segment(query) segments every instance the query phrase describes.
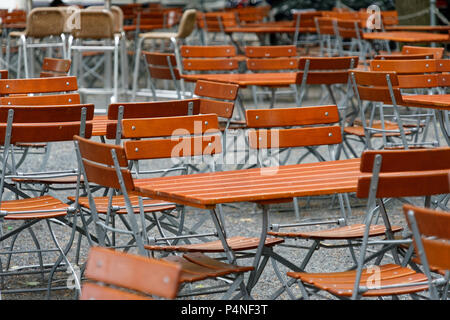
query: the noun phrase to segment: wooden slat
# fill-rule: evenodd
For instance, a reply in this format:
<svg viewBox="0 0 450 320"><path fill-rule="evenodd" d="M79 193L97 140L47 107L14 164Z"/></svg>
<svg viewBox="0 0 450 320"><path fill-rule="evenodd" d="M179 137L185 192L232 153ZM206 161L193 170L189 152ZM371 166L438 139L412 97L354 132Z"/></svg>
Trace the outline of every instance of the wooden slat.
<svg viewBox="0 0 450 320"><path fill-rule="evenodd" d="M238 69L239 65L239 60L236 58L207 58L201 59L194 58L190 59L185 59L182 61L184 70L189 71L200 71L221 70L234 70Z"/></svg>
<svg viewBox="0 0 450 320"><path fill-rule="evenodd" d="M370 69L373 71L394 71L398 74L428 73L436 72L437 67L436 66L437 61L429 59L419 59L417 60L372 60L370 63Z"/></svg>
<svg viewBox="0 0 450 320"><path fill-rule="evenodd" d="M93 283L87 282L83 284L81 292L80 300L153 300L149 297L146 297L136 294L131 293L126 291Z"/></svg>
<svg viewBox="0 0 450 320"><path fill-rule="evenodd" d="M78 144L82 158L90 161L100 163L109 166L115 166L112 157L111 150L115 150L117 156L118 162L121 167L125 167L129 165L125 153L124 148L120 146L116 145L102 143L87 139L82 138L78 136L74 136L74 140L78 142Z"/></svg>
<svg viewBox="0 0 450 320"><path fill-rule="evenodd" d="M219 101L207 99L200 99L200 113L205 114L215 114L219 117L225 118L229 119L232 118L234 107L234 102Z"/></svg>
<svg viewBox="0 0 450 320"><path fill-rule="evenodd" d="M64 122L73 122L81 120L81 112L84 107L86 110L86 120L88 121L93 119L94 113L94 104L81 104L79 105L57 105L35 106L0 106L0 121L6 124L9 110L14 110L13 123L41 123Z"/></svg>
<svg viewBox="0 0 450 320"><path fill-rule="evenodd" d="M278 45L274 46L245 46L245 56L253 58L260 58L289 57L293 57L297 56L297 50L296 46L290 45Z"/></svg>
<svg viewBox="0 0 450 320"><path fill-rule="evenodd" d="M68 205L57 199L48 195L39 197L14 200L2 200L1 210L8 212L19 211L47 210L61 209L57 212L42 212L26 213L16 214L12 213L5 216L4 220L17 220L40 219L55 218L65 216L67 212Z"/></svg>
<svg viewBox="0 0 450 320"><path fill-rule="evenodd" d="M105 248L94 247L90 250L85 272L85 276L90 279L134 290L148 294L168 298L175 298L178 292L178 287L181 268L179 265L165 261L152 259L141 256L133 255Z"/></svg>
<svg viewBox="0 0 450 320"><path fill-rule="evenodd" d="M308 71L307 76L306 83L310 85L325 84L344 84L348 83L349 77L348 71ZM304 73L303 71L296 72L296 84L301 85Z"/></svg>
<svg viewBox="0 0 450 320"><path fill-rule="evenodd" d="M298 68L302 71L305 67L306 61L309 60L309 70L337 70L348 69L352 67L356 67L358 63L358 56L350 56L348 57L300 57L299 62Z"/></svg>
<svg viewBox="0 0 450 320"><path fill-rule="evenodd" d="M81 100L78 93L71 93L69 94L43 95L37 96L14 96L0 97L0 105L17 105L30 106L59 105L80 104Z"/></svg>
<svg viewBox="0 0 450 320"><path fill-rule="evenodd" d="M397 173L384 173L379 175L376 197L379 198L388 198L411 197L432 195L450 193L450 185L449 176L450 170L437 170L435 171L424 171ZM362 198L368 198L371 179L369 175L358 179L357 197Z"/></svg>
<svg viewBox="0 0 450 320"><path fill-rule="evenodd" d="M126 155L129 160L150 159L171 158L217 154L222 152L221 140L221 136L217 135L209 135L210 136L176 137L169 139L138 140L125 141L124 144Z"/></svg>
<svg viewBox="0 0 450 320"><path fill-rule="evenodd" d="M387 85L386 75L389 75L392 86L398 86L398 80L395 72L391 71L382 71L378 72L370 71L359 71L353 70L350 72L354 75L356 83L363 86L382 86L386 87Z"/></svg>
<svg viewBox="0 0 450 320"><path fill-rule="evenodd" d="M102 186L117 189L121 189L118 177L115 168L103 166L89 161L83 160L83 163L86 174L86 177L89 182L98 184ZM134 185L132 176L129 170L125 169L121 169L122 179L123 177L123 182L127 191L131 191L134 190Z"/></svg>
<svg viewBox="0 0 450 320"><path fill-rule="evenodd" d="M276 57L278 58L266 59L253 58L247 60L247 69L252 71L271 70L296 70L298 63L298 58L290 58Z"/></svg>
<svg viewBox="0 0 450 320"><path fill-rule="evenodd" d="M219 99L230 100L234 100L237 98L239 86L236 84L218 82L199 80L196 84L194 91L194 94L203 97L214 98Z"/></svg>
<svg viewBox="0 0 450 320"><path fill-rule="evenodd" d="M253 128L275 127L294 126L317 124L329 124L339 122L339 115L337 107L333 104L328 106L317 106L297 108L287 108L265 109L256 109L246 110L246 114L247 126Z"/></svg>
<svg viewBox="0 0 450 320"><path fill-rule="evenodd" d="M198 57L231 57L236 56L236 47L229 45L220 45L218 46L180 46L180 52L182 57L191 57L189 58Z"/></svg>
<svg viewBox="0 0 450 320"><path fill-rule="evenodd" d="M14 124L12 130L11 143L20 143L43 142L70 141L72 140L74 135L79 135L80 129L80 123L70 122L56 122L52 123L42 123L34 124L36 123ZM0 124L0 142L3 143L5 136L6 124ZM92 127L92 123L87 123L86 126L85 137L90 138L91 137Z"/></svg>
<svg viewBox="0 0 450 320"><path fill-rule="evenodd" d="M0 79L0 95L14 94L25 93L40 93L63 92L74 91L78 89L76 77L72 76L68 76L66 77L38 78L28 79Z"/></svg>
<svg viewBox="0 0 450 320"><path fill-rule="evenodd" d="M387 173L388 172L422 171L431 170L441 170L450 169L450 147L438 147L440 148L426 149L402 150L368 150L364 151L361 157L361 172L372 172L375 155L380 154L382 158L381 172Z"/></svg>
<svg viewBox="0 0 450 320"><path fill-rule="evenodd" d="M213 114L207 114L205 115L179 116L175 117L169 117L137 119L126 119L122 120L123 138L132 138L174 136L193 134L198 134L218 132L218 122L217 115Z"/></svg>
<svg viewBox="0 0 450 320"><path fill-rule="evenodd" d="M275 129L267 130L263 129L259 130L249 130L249 144L250 148L257 149L284 148L324 145L337 144L342 142L341 130L340 126L328 126L326 127L303 128L283 129Z"/></svg>

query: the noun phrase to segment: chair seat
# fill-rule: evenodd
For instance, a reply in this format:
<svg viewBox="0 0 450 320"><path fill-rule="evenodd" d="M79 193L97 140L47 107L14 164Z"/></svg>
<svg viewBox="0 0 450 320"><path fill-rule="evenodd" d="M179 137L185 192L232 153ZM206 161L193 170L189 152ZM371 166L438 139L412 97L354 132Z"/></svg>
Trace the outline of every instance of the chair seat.
<svg viewBox="0 0 450 320"><path fill-rule="evenodd" d="M175 38L179 35L177 33L169 32L148 32L139 34L140 39L141 38L148 39L166 39Z"/></svg>
<svg viewBox="0 0 450 320"><path fill-rule="evenodd" d="M144 208L144 212L155 212L169 210L173 210L177 207L173 204L163 201L159 200L147 199L143 199ZM98 213L102 214L106 214L108 209L108 197L95 197L94 200L96 208ZM123 196L113 196L112 202L112 206L121 207L125 207L125 202ZM139 204L138 196L134 195L129 195L132 206L136 206L134 209L134 213L139 214L139 208L137 207ZM80 197L79 200L80 205L85 208L90 209L89 198L87 197ZM114 213L121 214L125 214L127 213L126 209L120 209ZM73 197L68 197L68 199L73 201L76 199ZM145 205L150 205L150 207L145 207Z"/></svg>
<svg viewBox="0 0 450 320"><path fill-rule="evenodd" d="M213 277L224 276L235 273L241 273L251 271L255 268L251 266L240 266L228 264L212 258L200 253L189 253L182 256L170 256L162 259L168 261L175 262L181 265L182 269L180 280L181 283L188 282L193 282L202 280Z"/></svg>
<svg viewBox="0 0 450 320"><path fill-rule="evenodd" d="M344 127L344 132L350 134L362 137L366 136L365 135L364 128L361 126L353 125L355 126L350 126ZM386 124L385 126L385 130L399 130L399 129L398 125L394 124ZM400 136L400 132L386 132L385 135L388 136ZM378 132L371 135L374 137L381 137L384 135L380 132ZM381 124L375 124L372 128L381 129ZM405 129L404 131L405 135L410 135L412 132L409 130Z"/></svg>
<svg viewBox="0 0 450 320"><path fill-rule="evenodd" d="M52 210L56 209L60 209L62 211L54 212L46 212L24 213L16 214L14 213L8 214L3 218L6 220L15 220L38 219L44 219L60 217L66 215L67 211L66 211L69 206L58 199L48 195L34 198L29 198L17 200L8 200L2 201L1 206L1 211L11 212L15 211Z"/></svg>
<svg viewBox="0 0 450 320"><path fill-rule="evenodd" d="M274 236L281 237L298 238L318 240L334 240L357 239L363 237L365 228L365 224L356 224L337 228L333 228L326 230L319 230L307 232L277 232L269 231L268 234ZM370 225L369 237L385 235L386 227L382 225ZM397 232L402 231L403 228L400 226L392 226L392 231Z"/></svg>
<svg viewBox="0 0 450 320"><path fill-rule="evenodd" d="M148 250L155 251L165 251L172 252L176 251L181 252L204 252L215 253L224 252L223 246L220 240L208 242L195 244L179 245L170 246L148 245L143 246ZM259 242L259 238L248 238L240 236L236 236L228 239L227 238L227 242L233 251L239 251L257 249ZM265 244L266 247L271 247L277 244L284 242L284 240L280 238L267 238Z"/></svg>
<svg viewBox="0 0 450 320"><path fill-rule="evenodd" d="M24 31L13 31L9 33L9 36L12 37L21 37L21 36L26 34L26 32Z"/></svg>
<svg viewBox="0 0 450 320"><path fill-rule="evenodd" d="M298 279L307 284L313 285L318 288L329 292L335 295L348 297L352 296L356 273L356 269L351 271L328 273L315 273L293 272L288 272L287 275L293 278ZM379 277L379 286L417 283L426 282L427 278L424 274L416 272L412 269L393 264L379 265ZM370 287L374 278L374 270L364 269L361 278L360 285L369 287L368 291L361 294L365 297L407 294L427 290L428 284L420 284L413 286L406 286L402 287L381 289L381 288Z"/></svg>

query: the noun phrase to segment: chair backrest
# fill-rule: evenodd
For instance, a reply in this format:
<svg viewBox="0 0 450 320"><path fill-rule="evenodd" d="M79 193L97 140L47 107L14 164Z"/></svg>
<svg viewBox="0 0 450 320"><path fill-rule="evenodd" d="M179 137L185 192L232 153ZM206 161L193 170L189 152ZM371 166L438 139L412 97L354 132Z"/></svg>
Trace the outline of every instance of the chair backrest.
<svg viewBox="0 0 450 320"><path fill-rule="evenodd" d="M27 19L27 24L25 32L27 37L41 38L49 36L57 36L61 35L64 31L65 17L62 11L58 8L33 8L29 13Z"/></svg>
<svg viewBox="0 0 450 320"><path fill-rule="evenodd" d="M382 71L362 71L352 70L350 74L352 78L354 92L360 100L382 102L386 104L400 103L402 100L400 90L398 87L399 84L397 74L391 71L384 72ZM389 82L391 86L392 92L389 86ZM394 102L392 98L395 98Z"/></svg>
<svg viewBox="0 0 450 320"><path fill-rule="evenodd" d="M169 100L165 101L143 102L117 103L111 104L109 105L107 114L108 120L128 119L139 118L152 118L165 117L182 116L192 114L200 114L200 99L184 99L182 100ZM122 137L120 132L120 137L116 137L118 127L115 122L107 123L107 129L106 138L111 139L119 139ZM119 116L119 110L123 108L123 114Z"/></svg>
<svg viewBox="0 0 450 320"><path fill-rule="evenodd" d="M227 119L231 119L234 111L235 101L238 96L239 85L235 84L200 80L195 83L194 94L200 98L199 110L199 114L215 114L219 117Z"/></svg>
<svg viewBox="0 0 450 320"><path fill-rule="evenodd" d="M97 9L82 9L76 14L79 14L80 28L73 28L72 33L71 33L73 37L83 39L110 39L114 38L115 30L114 16L111 12L107 10Z"/></svg>
<svg viewBox="0 0 450 320"><path fill-rule="evenodd" d="M36 106L62 105L81 104L81 99L79 93L69 93L67 94L62 94L40 95L32 95L34 96L22 95L14 96L0 97L0 105Z"/></svg>
<svg viewBox="0 0 450 320"><path fill-rule="evenodd" d="M22 79L0 79L0 96L12 95L13 94L46 93L65 92L69 92L78 90L77 79L75 76L66 76L64 77L36 78Z"/></svg>
<svg viewBox="0 0 450 320"><path fill-rule="evenodd" d="M444 52L445 48L441 47L426 47L416 46L404 45L402 48L401 53L404 54L432 54L435 60L436 59L442 59L443 57Z"/></svg>
<svg viewBox="0 0 450 320"><path fill-rule="evenodd" d="M342 38L350 38L361 40L363 37L363 28L362 24L360 20L352 20L340 19L336 19L335 22L335 28L336 35Z"/></svg>
<svg viewBox="0 0 450 320"><path fill-rule="evenodd" d="M403 210L409 226L413 233L414 244L417 256L423 265L428 265L429 268L444 270L450 270L450 213L442 211L408 205L404 205Z"/></svg>
<svg viewBox="0 0 450 320"><path fill-rule="evenodd" d="M119 6L113 5L110 8L110 12L112 13L114 21L114 32L116 33L120 33L123 31L124 15L123 11L122 10ZM107 9L103 6L90 6L85 9L89 10L98 10Z"/></svg>
<svg viewBox="0 0 450 320"><path fill-rule="evenodd" d="M237 26L236 17L234 12L226 12L221 11L217 12L211 12L199 13L197 16L197 25L201 28L208 32L224 32L226 27L233 27Z"/></svg>
<svg viewBox="0 0 450 320"><path fill-rule="evenodd" d="M125 187L125 191L129 191L134 190L134 185L131 173L128 169L128 161L124 150L121 146L102 143L83 138L77 135L73 137L78 148L83 166L84 172L83 174L88 183L94 183L106 187L117 189L121 189L121 182ZM120 167L121 179L117 175L114 162L112 155L111 150L115 152L117 159L118 166Z"/></svg>
<svg viewBox="0 0 450 320"><path fill-rule="evenodd" d="M252 71L273 70L296 70L298 67L297 48L293 45L282 45L278 46L249 46L245 47L245 55L247 58L247 69Z"/></svg>
<svg viewBox="0 0 450 320"><path fill-rule="evenodd" d="M40 77L54 77L59 76L59 77L68 75L71 65L71 61L70 59L66 59L56 58L45 57L42 64L42 68L41 70Z"/></svg>
<svg viewBox="0 0 450 320"><path fill-rule="evenodd" d="M92 247L89 252L85 273L87 280L83 285L80 300L141 300L157 298L163 298L172 299L176 297L178 292L180 280L181 269L180 265L172 262L150 258L122 252L113 249L98 247Z"/></svg>
<svg viewBox="0 0 450 320"><path fill-rule="evenodd" d="M349 70L356 67L358 63L358 56L351 56L347 57L300 57L298 63L298 69L301 70L297 73L296 82L298 84L337 84L339 83L344 84L348 83Z"/></svg>
<svg viewBox="0 0 450 320"><path fill-rule="evenodd" d="M445 80L447 74L440 72L446 69L444 61L440 59L415 59L413 60L373 60L370 64L370 69L373 71L392 71L396 72L399 82L398 87L403 89L424 88L442 87L450 85Z"/></svg>
<svg viewBox="0 0 450 320"><path fill-rule="evenodd" d="M386 54L379 54L374 56L373 59L376 60L411 60L426 59L430 59L434 58L432 54L427 54L423 53L425 54L390 54L392 55Z"/></svg>
<svg viewBox="0 0 450 320"><path fill-rule="evenodd" d="M236 48L231 45L219 45L217 46L180 46L180 52L182 63L183 71L196 71L200 72L209 71L231 71L239 69L239 61L236 57Z"/></svg>
<svg viewBox="0 0 450 320"><path fill-rule="evenodd" d="M247 127L255 129L249 131L249 147L255 149L261 149L299 147L339 144L342 140L341 129L339 125L333 125L339 122L339 115L337 106L332 105L328 106L320 106L296 108L256 109L246 111Z"/></svg>
<svg viewBox="0 0 450 320"><path fill-rule="evenodd" d="M337 18L323 17L315 17L316 31L318 34L323 35L335 35L334 22Z"/></svg>
<svg viewBox="0 0 450 320"><path fill-rule="evenodd" d="M180 20L177 33L177 38L181 39L185 39L186 38L191 34L195 27L197 12L195 9L187 9L183 14Z"/></svg>
<svg viewBox="0 0 450 320"><path fill-rule="evenodd" d="M450 148L445 148L422 149L410 150L376 150L364 151L361 158L361 172L372 172L377 156L380 156L379 171L378 181L376 190L372 190L377 198L426 196L449 193L450 189L450 182L448 176L450 172ZM358 179L357 197L362 198L369 198L372 176L363 176Z"/></svg>
<svg viewBox="0 0 450 320"><path fill-rule="evenodd" d="M322 17L323 14L322 11L308 11L304 12L294 12L293 15L293 21L295 21L295 25L300 28L305 27L310 28L314 28L316 27L315 20L316 17Z"/></svg>
<svg viewBox="0 0 450 320"><path fill-rule="evenodd" d="M176 80L180 80L180 73L177 67L177 63L176 59L175 54L171 53L153 52L146 52L142 52L145 57L149 70L150 75L153 79Z"/></svg>
<svg viewBox="0 0 450 320"><path fill-rule="evenodd" d="M219 133L218 120L217 115L213 114L207 115L196 115L175 117L132 119L126 119L122 120L122 133L124 138L132 139L139 138L149 138L140 140L128 140L123 143L126 155L129 160L136 160L155 159L184 157L219 154L222 152L221 137Z"/></svg>
<svg viewBox="0 0 450 320"><path fill-rule="evenodd" d="M84 137L90 138L92 131L92 121L94 113L94 104L83 104L81 105L49 106L0 106L0 142L5 143L7 136L5 140L9 123L9 119L11 127L10 143L54 142L59 141L71 141L74 135L79 135L83 133ZM85 127L83 130L82 115L83 109L86 114L86 120Z"/></svg>

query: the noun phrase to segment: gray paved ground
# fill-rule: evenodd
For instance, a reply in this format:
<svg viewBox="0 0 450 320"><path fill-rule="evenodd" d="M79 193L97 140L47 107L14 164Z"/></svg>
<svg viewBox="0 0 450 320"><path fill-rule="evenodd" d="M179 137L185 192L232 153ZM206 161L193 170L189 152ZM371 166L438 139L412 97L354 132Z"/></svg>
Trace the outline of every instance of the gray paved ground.
<svg viewBox="0 0 450 320"><path fill-rule="evenodd" d="M253 205L243 203L230 206L223 207L228 236L241 235L258 237L261 230L261 217L260 210ZM306 270L311 272L328 271L337 271L345 269L353 263L348 249L322 249L315 252ZM330 196L320 198L300 199L299 203L302 219L315 219L331 217L338 217L340 213L336 200ZM269 262L266 267L252 293L255 299L269 299L280 285L274 274L273 264ZM59 143L52 146L52 152L49 160L56 170L66 166L76 167L75 156L72 143ZM269 222L282 224L295 222L296 218L291 204L275 205L271 210ZM3 284L3 290L13 287L29 288L33 289L39 286L41 280L37 275L9 277ZM298 265L305 256L305 250L288 247L276 246L275 251ZM351 195L350 200L352 207L352 212L348 223L360 222L364 213L366 202ZM390 216L394 224L405 225L400 203L396 202L389 205ZM54 229L58 240L63 247L67 244L72 229L53 223ZM32 254L14 256L11 263L11 269L23 264L36 264L36 255ZM2 294L1 299L45 299L45 294L41 292L22 294ZM65 287L73 287L73 282L70 274L63 271L58 273L54 285ZM45 247L51 244L51 237L43 235L47 228L44 223L40 223L33 227L38 237L43 239L40 243ZM187 208L187 225L191 225L209 212ZM68 290L53 291L51 299L69 300L74 298L74 290ZM24 233L17 239L16 248L26 248L33 247L33 243L29 234ZM24 169L38 168L42 155L30 155L23 165ZM71 262L75 265L76 257L76 250L79 240L76 236L68 256ZM81 250L79 266L85 261L88 249L87 242L83 239L80 244ZM2 226L2 232L6 233L21 222L6 221ZM73 195L73 191L52 191L51 193L65 200L67 196ZM308 102L314 104L320 96L319 91L315 91L310 94ZM209 216L203 227L205 231L214 229ZM289 101L280 100L276 105L283 106L293 105ZM219 295L195 297L197 299L217 299ZM94 101L97 105L101 105L101 100L94 97L89 97L90 101ZM314 299L327 299L332 297L323 294ZM282 294L278 299L290 299L286 294ZM294 287L293 291L296 296L300 294L298 288ZM252 263L247 259L243 259L242 265ZM252 101L246 96L246 103L252 106ZM2 264L5 268L5 256L1 256ZM310 242L297 242L297 244L310 245ZM383 262L393 261L388 255ZM287 268L281 267L281 273L285 274ZM193 285L198 288L207 284ZM49 259L54 258L54 253Z"/></svg>

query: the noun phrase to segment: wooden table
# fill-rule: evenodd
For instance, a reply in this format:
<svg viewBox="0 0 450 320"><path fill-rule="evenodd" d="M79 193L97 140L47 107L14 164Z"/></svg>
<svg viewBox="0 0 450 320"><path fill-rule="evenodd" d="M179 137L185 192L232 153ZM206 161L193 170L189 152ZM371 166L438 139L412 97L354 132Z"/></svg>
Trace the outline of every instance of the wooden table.
<svg viewBox="0 0 450 320"><path fill-rule="evenodd" d="M223 220L219 218L216 212L216 207L221 204L243 202L254 202L262 206L263 210L262 226L259 245L256 251L253 264L254 268L248 280L247 288L250 292L258 278L260 263L267 235L268 223L268 204L292 201L293 197L298 197L337 194L341 193L356 192L359 177L363 175L360 171L360 159L343 160L282 166L262 169L258 168L219 172L185 175L170 177L139 179L135 180L136 191L140 192L143 196L174 202L180 204L209 210L215 225L229 262L236 263L235 253L230 249L226 241L226 232ZM288 267L299 269L296 265ZM273 254L275 259L282 258Z"/></svg>
<svg viewBox="0 0 450 320"><path fill-rule="evenodd" d="M442 133L448 145L450 145L450 125L448 121L448 112L450 109L450 94L438 94L434 95L406 95L402 96L403 103L401 104L410 107L429 108L437 109L438 122L439 121Z"/></svg>
<svg viewBox="0 0 450 320"><path fill-rule="evenodd" d="M434 32L444 32L448 33L450 29L450 25L427 26L423 25L407 25L403 26L400 25L396 26L386 26L385 29L387 31L403 31Z"/></svg>

